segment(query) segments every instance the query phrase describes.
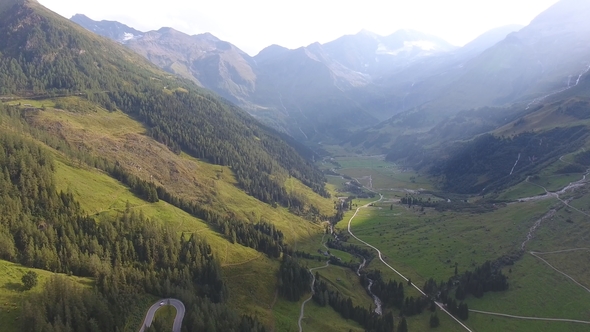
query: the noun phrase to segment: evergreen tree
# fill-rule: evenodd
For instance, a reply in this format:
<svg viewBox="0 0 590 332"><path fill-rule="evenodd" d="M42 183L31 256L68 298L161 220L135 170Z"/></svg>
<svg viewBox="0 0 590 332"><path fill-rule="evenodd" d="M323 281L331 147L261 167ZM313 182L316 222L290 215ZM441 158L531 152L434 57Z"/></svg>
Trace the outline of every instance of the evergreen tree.
<svg viewBox="0 0 590 332"><path fill-rule="evenodd" d="M440 325L440 321L436 313L433 313L430 317L430 326L431 328L435 328L439 326Z"/></svg>
<svg viewBox="0 0 590 332"><path fill-rule="evenodd" d="M402 318L399 324L398 325L397 331L400 332L408 332L408 328L406 319L404 318L406 317L402 317Z"/></svg>
<svg viewBox="0 0 590 332"><path fill-rule="evenodd" d="M38 276L36 272L32 271L28 271L21 279L25 290L29 290L36 286L38 281Z"/></svg>

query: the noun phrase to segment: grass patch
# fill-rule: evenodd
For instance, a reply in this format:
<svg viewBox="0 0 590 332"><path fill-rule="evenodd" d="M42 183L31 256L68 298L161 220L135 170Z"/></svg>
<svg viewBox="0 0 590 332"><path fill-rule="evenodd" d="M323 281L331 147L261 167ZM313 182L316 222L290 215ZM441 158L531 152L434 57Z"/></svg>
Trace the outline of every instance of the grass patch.
<svg viewBox="0 0 590 332"><path fill-rule="evenodd" d="M521 198L537 196L540 195L545 194L545 191L541 188L527 181L524 181L514 186L509 188L500 194L498 197L499 200L517 200Z"/></svg>
<svg viewBox="0 0 590 332"><path fill-rule="evenodd" d="M378 191L384 190L401 189L403 188L413 190L423 189L427 190L434 189L429 179L424 176L414 172L401 170L396 167L394 168L373 168L369 169L365 168L345 168L336 170L340 173L357 179L362 185ZM371 181L369 181L369 176L371 177Z"/></svg>
<svg viewBox="0 0 590 332"><path fill-rule="evenodd" d="M224 280L227 284L230 296L229 300L229 304L243 313L256 317L267 326L272 326L274 323L271 309L275 301L276 285L277 279L276 275L279 265L278 261L271 260L265 256L261 255L254 259L242 264L226 265L223 269Z"/></svg>
<svg viewBox="0 0 590 332"><path fill-rule="evenodd" d="M352 320L345 320L329 306L322 307L318 305L311 299L305 306L304 317L302 321L302 326L304 331L315 331L338 332L351 330L355 332L361 332L365 329ZM288 332L295 332L299 331L298 324L299 315L302 302L309 297L309 294L303 297L298 303L290 302L280 298L273 309L273 313L275 320L275 331Z"/></svg>
<svg viewBox="0 0 590 332"><path fill-rule="evenodd" d="M19 320L22 304L22 302L32 295L40 292L46 280L54 274L48 271L30 268L11 262L0 260L0 327L3 332L15 332L20 331L20 324ZM29 271L35 271L38 275L38 284L30 290L24 290L21 279L24 274ZM92 287L94 281L88 278L68 277L84 287Z"/></svg>
<svg viewBox="0 0 590 332"><path fill-rule="evenodd" d="M513 266L504 270L509 277L510 287L509 291L496 293L487 293L483 298L479 299L468 297L467 301L471 309L525 316L574 319L590 321L590 313L587 305L590 300L590 294L579 287L564 276L558 273L541 261L531 255L527 254Z"/></svg>
<svg viewBox="0 0 590 332"><path fill-rule="evenodd" d="M366 308L375 307L374 303L371 297L366 293L365 289L361 286L359 278L354 271L348 268L332 265L323 269L317 270L322 280L326 281L330 289L334 289L339 291L343 296L350 297L355 306L356 305L361 306Z"/></svg>
<svg viewBox="0 0 590 332"><path fill-rule="evenodd" d="M164 305L157 310L154 316L154 321L158 321L161 325L164 331L172 331L175 317L177 312L175 307L170 305Z"/></svg>
<svg viewBox="0 0 590 332"><path fill-rule="evenodd" d="M352 231L362 239L379 248L387 258L388 262L394 266L420 286L432 276L436 280L446 280L454 274L455 261L459 264L459 271L470 269L486 261L495 259L512 250L518 249L525 238L528 229L540 215L539 211L546 210L554 202L548 201L539 201L509 205L486 214L475 214L451 212L440 213L432 209L420 210L397 204L392 205L394 209L373 207L361 209L352 223ZM345 233L349 217L336 226ZM351 237L350 243L357 243Z"/></svg>
<svg viewBox="0 0 590 332"><path fill-rule="evenodd" d="M498 331L515 332L553 332L566 331L577 332L588 331L588 325L584 324L558 322L542 321L522 320L510 318L486 315L470 312L468 321L466 322L468 326L479 332L494 332Z"/></svg>

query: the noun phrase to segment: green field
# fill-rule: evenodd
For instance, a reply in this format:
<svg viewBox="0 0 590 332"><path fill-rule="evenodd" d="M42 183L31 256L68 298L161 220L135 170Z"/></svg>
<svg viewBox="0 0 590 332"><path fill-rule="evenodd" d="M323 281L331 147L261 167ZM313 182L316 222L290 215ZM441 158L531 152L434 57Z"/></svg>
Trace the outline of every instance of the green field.
<svg viewBox="0 0 590 332"><path fill-rule="evenodd" d="M493 260L505 254L518 252L530 229L540 217L553 208L558 209L554 217L543 221L534 234L533 239L526 244L526 249L540 252L585 247L590 239L590 224L585 213L590 214L590 195L585 188L561 195L561 199L571 199L570 204L582 212L566 207L555 198L534 201L505 204L497 204L493 210L485 213L471 213L451 211L440 212L430 208L410 207L395 202L395 198L400 197L400 192L379 189L402 183L402 188L411 189L416 188L407 186L409 181L395 183L392 176L384 176L385 165L371 166L370 162L362 161L357 164L342 162L342 173L357 178L371 174L373 187L384 195L383 201L360 210L352 223L352 231L362 239L379 248L383 253L387 262L420 286L430 277L436 280L446 280L454 274L454 265L458 266L459 273L467 269L472 269L487 260ZM573 319L590 321L590 314L587 303L590 303L590 293L530 254L526 253L515 264L504 268L504 273L509 277L510 288L507 292L487 293L480 299L469 296L466 301L472 309L524 316ZM589 325L560 322L540 322L472 313L466 324L475 331L586 331ZM542 255L548 262L589 288L590 250ZM581 174L557 175L553 172L565 163L558 162L538 175L534 182L555 191L581 178ZM543 190L531 183L523 182L501 194L499 198L511 200L541 194ZM427 328L428 318L425 314L408 320L412 330L423 330ZM367 267L381 269L384 278L402 279L376 259ZM440 331L454 331L460 328L453 322L443 323L444 314L438 313L441 320ZM350 211L337 226L338 231L346 233L347 224L354 211ZM338 186L339 178L330 177L330 182ZM359 207L371 200L355 200ZM361 244L351 237L350 243ZM345 168L345 165L359 168ZM422 177L414 176L415 181Z"/></svg>
<svg viewBox="0 0 590 332"><path fill-rule="evenodd" d="M378 247L391 262L410 278L421 285L431 277L437 280L445 280L453 275L456 262L460 271L471 268L488 260L492 260L512 250L517 250L526 236L526 231L540 215L539 210L547 209L553 202L548 200L534 202L513 204L486 214L473 214L453 212L440 213L430 208L422 212L417 209L411 209L404 205L394 204L392 211L389 204L362 209L352 223L353 232L362 239ZM337 226L344 231L347 225L347 218Z"/></svg>
<svg viewBox="0 0 590 332"><path fill-rule="evenodd" d="M156 324L155 322L157 321L159 326L163 328L163 330L167 331L171 331L173 328L174 319L176 315L176 309L174 306L166 305L157 310L154 316L154 320L152 324Z"/></svg>

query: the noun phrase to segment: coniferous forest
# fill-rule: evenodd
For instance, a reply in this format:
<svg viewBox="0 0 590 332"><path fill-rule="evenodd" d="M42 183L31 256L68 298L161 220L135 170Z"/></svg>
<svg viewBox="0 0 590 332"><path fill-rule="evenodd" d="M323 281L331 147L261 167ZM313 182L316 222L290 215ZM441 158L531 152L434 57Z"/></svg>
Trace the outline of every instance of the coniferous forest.
<svg viewBox="0 0 590 332"><path fill-rule="evenodd" d="M139 57L122 48L115 48L111 42L96 38L89 38L82 28L75 34L71 33L72 26L66 26L51 13L35 10L27 6L16 6L0 14L4 23L0 29L0 37L6 44L0 59L0 94L16 94L34 97L68 96L72 95L84 97L103 106L109 110L121 110L141 121L148 129L148 134L178 153L182 151L212 163L231 167L240 186L251 195L266 203L275 203L285 206L301 206L297 198L287 193L282 182L289 176L295 177L320 195L327 196L323 174L297 152L306 149L296 144L288 145L276 131L262 125L243 111L178 78L164 76L154 68L143 61L132 62L127 59ZM19 46L23 44L31 45L24 50ZM52 54L51 62L46 58L46 54Z"/></svg>
<svg viewBox="0 0 590 332"><path fill-rule="evenodd" d="M55 277L45 287L43 292L29 301L24 310L23 331L41 330L48 331L114 330L123 323L129 313L130 304L142 294L148 293L164 297L173 296L182 300L187 308L188 315L183 326L189 331L198 330L208 331L237 330L239 326L250 322L254 332L258 325L254 320L240 317L223 304L229 294L222 278L220 268L208 245L193 234L182 234L180 238L173 231L129 210L110 220L98 222L84 213L72 195L56 191L53 175L53 158L39 146L14 135L0 134L0 193L3 203L0 207L0 258L45 270L96 278L96 288L92 290L80 289L70 281L62 277Z"/></svg>

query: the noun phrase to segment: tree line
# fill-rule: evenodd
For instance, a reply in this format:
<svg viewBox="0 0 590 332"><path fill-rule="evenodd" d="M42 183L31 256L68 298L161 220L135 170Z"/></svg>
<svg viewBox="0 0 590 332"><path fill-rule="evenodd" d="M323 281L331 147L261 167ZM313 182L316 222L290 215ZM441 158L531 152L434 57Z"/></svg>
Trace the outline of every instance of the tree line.
<svg viewBox="0 0 590 332"><path fill-rule="evenodd" d="M329 305L345 319L350 319L358 323L368 331L377 332L391 332L394 328L394 319L393 314L389 312L383 316L379 316L370 309L354 305L350 297L347 297L341 294L336 290L329 289L328 284L320 278L319 274L316 272L316 281L314 285L314 293L312 298L318 305L323 306Z"/></svg>
<svg viewBox="0 0 590 332"><path fill-rule="evenodd" d="M277 282L279 294L281 296L289 301L295 302L299 301L302 296L309 291L312 278L307 268L304 267L299 264L296 259L288 255L284 255L278 272L278 282Z"/></svg>

